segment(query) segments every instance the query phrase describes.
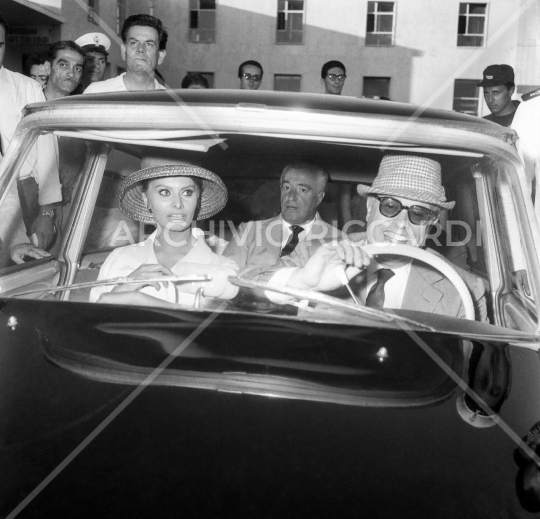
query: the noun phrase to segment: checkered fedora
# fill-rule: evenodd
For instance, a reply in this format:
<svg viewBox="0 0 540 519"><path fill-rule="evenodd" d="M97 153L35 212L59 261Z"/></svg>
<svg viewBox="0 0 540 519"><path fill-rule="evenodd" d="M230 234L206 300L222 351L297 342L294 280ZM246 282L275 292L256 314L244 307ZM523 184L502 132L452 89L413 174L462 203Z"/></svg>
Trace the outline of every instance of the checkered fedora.
<svg viewBox="0 0 540 519"><path fill-rule="evenodd" d="M119 190L118 199L119 206L122 212L131 219L151 224L157 223L154 216L147 208L142 195L141 180L177 176L199 177L202 181L202 192L199 211L196 220L202 220L213 216L225 207L228 196L227 189L222 180L215 174L204 168L169 158L165 158L147 156L142 159L142 169L131 174L123 180Z"/></svg>
<svg viewBox="0 0 540 519"><path fill-rule="evenodd" d="M371 187L360 183L357 187L358 194L365 196L372 194L395 196L431 204L446 209L453 209L455 202L446 202L445 192L441 182L441 166L437 161L424 157L410 155L388 154L383 157L377 176Z"/></svg>

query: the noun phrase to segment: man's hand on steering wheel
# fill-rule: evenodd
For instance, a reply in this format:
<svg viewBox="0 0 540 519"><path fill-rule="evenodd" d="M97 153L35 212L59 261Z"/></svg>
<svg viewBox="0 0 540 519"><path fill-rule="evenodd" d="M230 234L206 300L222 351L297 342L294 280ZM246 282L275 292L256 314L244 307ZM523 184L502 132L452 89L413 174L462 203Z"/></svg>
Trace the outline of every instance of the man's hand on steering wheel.
<svg viewBox="0 0 540 519"><path fill-rule="evenodd" d="M352 278L369 265L370 259L360 246L356 244L344 241L332 244L326 244L318 248L303 267L295 270L292 274L287 284L290 288L298 288L306 290L330 291L343 285L336 273L336 269L345 269L348 277Z"/></svg>

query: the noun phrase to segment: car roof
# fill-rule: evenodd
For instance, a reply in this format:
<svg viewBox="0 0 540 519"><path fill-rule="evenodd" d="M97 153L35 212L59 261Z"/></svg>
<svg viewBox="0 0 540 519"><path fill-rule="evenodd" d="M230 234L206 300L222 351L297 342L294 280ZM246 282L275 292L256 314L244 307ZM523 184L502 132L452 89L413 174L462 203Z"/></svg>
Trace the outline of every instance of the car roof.
<svg viewBox="0 0 540 519"><path fill-rule="evenodd" d="M406 118L457 123L474 131L480 131L500 137L501 131L500 125L487 120L458 112L399 102L357 98L348 96L336 96L316 94L258 91L206 89L177 89L146 92L117 92L63 97L50 102L28 105L26 114L30 114L45 109L60 110L75 105L79 106L92 105L96 103L142 104L151 105L175 105L184 103L198 105L202 104L221 105L262 105L268 108L276 108L317 112L332 112Z"/></svg>

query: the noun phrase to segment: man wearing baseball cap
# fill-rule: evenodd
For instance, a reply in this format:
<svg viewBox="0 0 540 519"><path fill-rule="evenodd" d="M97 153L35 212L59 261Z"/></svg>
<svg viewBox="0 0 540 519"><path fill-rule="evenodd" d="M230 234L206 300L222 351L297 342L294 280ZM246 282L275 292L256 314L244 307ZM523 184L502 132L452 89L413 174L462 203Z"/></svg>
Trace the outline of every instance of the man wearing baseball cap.
<svg viewBox="0 0 540 519"><path fill-rule="evenodd" d="M514 71L511 66L504 64L499 65L495 64L487 67L483 73L483 79L476 86L483 87L484 95L484 99L491 113L490 115L484 117L484 119L492 121L502 126L509 127L512 123L519 101L513 101L512 96L515 90L514 75Z"/></svg>
<svg viewBox="0 0 540 519"><path fill-rule="evenodd" d="M106 69L108 53L111 46L111 41L105 34L95 32L89 33L82 36L75 41L84 51L86 59L80 84L74 94L80 94L92 83L99 81L103 81Z"/></svg>
<svg viewBox="0 0 540 519"><path fill-rule="evenodd" d="M283 258L272 268L263 267L249 271L247 277L299 289L326 291L339 289L341 283L334 271L341 263L346 272L359 301L369 307L413 310L461 318L465 317L464 306L457 291L451 282L436 269L405 256L377 256L377 260L366 261L366 257L362 252L362 245L369 244L409 245L415 247L423 247L430 227L437 222L441 210L454 208L455 202L447 202L441 180L441 164L435 160L421 156L390 153L383 157L378 174L371 186L358 184L358 193L367 198L367 234L362 242L341 242L336 246L319 246L315 252L303 250L301 242L291 255ZM484 286L481 279L456 266L452 265L468 287L473 301L476 320L487 322L487 315ZM274 302L289 302L285 300L278 301L275 296L269 296Z"/></svg>

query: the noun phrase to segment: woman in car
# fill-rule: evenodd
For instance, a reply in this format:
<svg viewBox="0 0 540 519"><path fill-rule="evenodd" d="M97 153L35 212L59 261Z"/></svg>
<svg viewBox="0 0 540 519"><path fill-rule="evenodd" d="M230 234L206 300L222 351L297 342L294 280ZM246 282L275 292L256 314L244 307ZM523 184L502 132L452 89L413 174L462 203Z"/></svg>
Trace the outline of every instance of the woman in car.
<svg viewBox="0 0 540 519"><path fill-rule="evenodd" d="M98 280L125 277L140 279L139 283L93 287L89 300L104 303L132 304L152 306L194 305L196 291L202 287L206 296L228 299L236 295L238 289L228 282L228 276L236 274L238 267L234 261L214 253L206 243L203 231L191 225L196 220L203 220L219 212L225 206L227 199L227 189L219 177L213 173L200 167L154 157L144 157L141 171L130 174L122 183L118 198L121 211L131 219L156 226L156 231L141 243L117 248L108 256L100 270ZM185 284L154 281L156 277L194 275L211 275L211 281Z"/></svg>

